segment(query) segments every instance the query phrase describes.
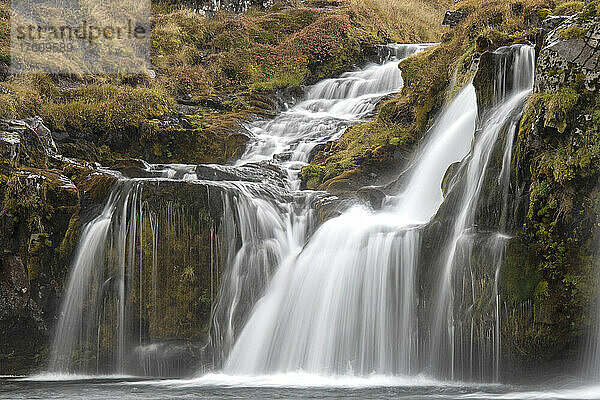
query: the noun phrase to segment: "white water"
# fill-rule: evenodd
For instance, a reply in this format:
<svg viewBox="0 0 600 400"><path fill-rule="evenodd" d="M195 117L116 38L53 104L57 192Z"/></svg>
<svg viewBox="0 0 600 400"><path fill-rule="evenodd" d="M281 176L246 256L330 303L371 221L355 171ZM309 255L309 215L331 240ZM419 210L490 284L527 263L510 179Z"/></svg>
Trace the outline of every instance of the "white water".
<svg viewBox="0 0 600 400"><path fill-rule="evenodd" d="M343 74L340 78L323 80L310 88L302 101L269 121L260 121L248 126L253 137L245 153L236 164L241 165L250 162L270 160L275 156L282 161L280 165L288 172L293 188L297 189L299 185L298 174L301 167L305 165L313 149L318 145L337 138L350 126L359 122L373 113L378 102L386 96L399 91L403 84L399 63L403 59L427 48L431 44L410 44L408 45L394 45L384 49L386 61L382 64L371 64L363 69Z"/></svg>
<svg viewBox="0 0 600 400"><path fill-rule="evenodd" d="M468 152L475 128L476 104L474 89L469 85L443 114L430 133L427 143L417 157L404 191L393 201L394 205L382 213L374 213L359 207L323 224L299 254L293 254L281 265L266 294L256 306L225 365L224 372L234 374L260 374L301 370L312 373L325 374L355 373L404 374L416 373L418 334L416 314L417 295L415 278L420 236L417 224L427 222L435 213L442 201L441 182L448 165L462 159Z"/></svg>
<svg viewBox="0 0 600 400"><path fill-rule="evenodd" d="M499 302L497 283L506 235L496 233L489 242L494 282L492 292L496 322L489 332L474 332L475 321L471 320L470 347L465 349L462 342L456 344L454 335L457 328L454 317L452 276L461 244L470 234L474 221L474 215L489 159L502 129L508 126L509 136L513 134L520 118L519 114L533 84L533 48L523 46L498 51L513 57L509 66L499 62L498 79L502 92L496 93L497 108L485 114L481 130L474 143L470 156L461 166L463 178L461 199L452 215L454 225L447 249L441 253L446 266L441 269L439 294L435 300L430 332L430 346L421 347L417 305L419 297L416 279L420 256L420 224L427 224L442 203L440 185L447 168L467 155L475 127L476 105L472 87L465 89L436 123L427 142L419 151L399 194L386 202L387 208L375 214L363 208L355 208L321 226L301 252L290 256L280 267L265 296L259 301L226 362L224 372L230 374L267 374L300 371L324 375L337 374L414 374L422 370L421 359L429 358L430 371L439 376L455 379L455 364L460 365L460 377L484 379L491 370L493 377L498 378L500 354L499 333L500 329ZM499 182L507 183L511 149L505 149ZM506 84L508 71L513 71L513 86ZM473 373L475 350L480 371ZM467 259L468 255L460 258L461 269ZM512 138L505 143L512 148ZM475 289L471 293L475 302Z"/></svg>
<svg viewBox="0 0 600 400"><path fill-rule="evenodd" d="M207 196L218 196L223 206L222 222L211 227L210 296L213 307L210 347L214 366L225 360L222 372L229 375L277 375L293 373L316 375L413 375L426 371L445 378L483 378L489 370L498 376L500 313L497 279L507 237L502 231L491 234L488 242L494 284L490 293L495 322L485 329L472 319L466 323L454 321L455 271L461 271L464 285L464 260L472 245L463 246L473 227L474 215L487 164L502 129L513 131L528 90L515 94L506 82L522 85L532 76L533 55L528 47L501 50L514 55L516 68L501 67L496 108L486 115L472 147L477 113L474 89L469 84L442 113L397 185L401 189L387 198L380 213L358 206L313 231L312 193L299 192L298 172L318 144L337 138L345 128L371 115L380 99L402 88L397 57L423 49L423 45L392 48L393 59L313 86L302 101L271 121L258 121L249 127L254 136L238 166L146 166L154 177L120 181L102 213L84 231L63 305L52 353L51 372L99 372L99 359L109 359L109 371L128 371L133 356L151 347L142 336L142 319L155 320L156 316L131 309L131 299L152 297L156 304L161 271L177 266L157 265L157 253L171 244L162 240L166 228L176 232L196 226L186 211L170 208L158 213L144 204L144 186L171 183L205 186ZM443 242L438 291L430 320L419 320L423 301L417 279L421 261L423 232L443 204L441 184L448 166L464 159L452 186L464 190L452 215L451 237ZM505 141L502 170L497 182L508 184L512 144L510 133ZM152 255L148 256L142 251L144 221L150 221ZM95 353L96 368L77 365L83 350ZM153 358L140 359L145 374L154 373ZM271 169L249 163L270 163L283 171L283 178ZM152 273L152 284L143 286L142 275ZM478 374L464 372L475 364L480 368ZM513 79L505 79L509 70L514 72ZM226 271L218 281L220 269Z"/></svg>
<svg viewBox="0 0 600 400"><path fill-rule="evenodd" d="M475 142L469 160L462 166L464 173L462 192L460 200L453 210L454 220L450 239L440 258L441 270L441 277L434 304L431 322L431 347L430 364L433 370L442 375L455 380L456 375L484 379L490 362L493 371L492 378L498 379L500 350L499 319L499 311L497 289L498 268L502 258L506 236L500 232L492 242L493 251L499 259L491 261L495 268L492 276L494 280L495 326L488 332L478 332L479 338L473 337L477 322L464 315L455 315L455 291L460 292L466 281L471 287L471 299L464 300L474 307L476 299L475 282L470 264L475 230L475 215L490 159L502 131L506 130L508 136L505 145L502 170L497 178L498 184L508 184L509 167L513 141L512 136L516 133L524 103L533 88L534 49L528 46L516 46L511 49L503 48L497 52L506 55L512 49L512 69L502 57L497 70L495 101L497 105L484 116L484 122ZM506 77L512 70L514 77L512 86L506 86ZM481 360L474 360L474 346L479 353ZM473 370L478 363L479 371ZM468 348L467 354L461 351ZM499 221L498 228L504 223Z"/></svg>
<svg viewBox="0 0 600 400"><path fill-rule="evenodd" d="M185 235L188 230L200 229L201 223L193 213L169 201L158 209L148 205L144 199L144 188L170 184L203 186L208 199L217 195L222 203L223 216L211 224L210 299L214 305L210 345L213 362L217 365L227 355L247 317L250 307L259 299L275 268L302 248L314 224L311 202L315 194L295 192L299 186L298 173L316 145L338 137L349 126L368 116L383 97L401 89L402 80L398 66L400 59L425 49L429 45L399 45L386 48L385 63L371 65L336 79L325 80L310 88L304 101L282 113L274 120L256 122L249 127L255 136L237 166L146 165L146 173L152 177L119 180L101 214L84 229L63 301L51 353L50 371L60 373L82 372L87 373L134 371L148 374L160 373L172 367L157 359L157 354L143 333L144 327L171 321L173 316L158 314L166 300L159 295L166 271L178 268L177 259L169 256L170 247L179 246L183 240L188 249L182 262L196 262L196 254L186 254L202 243ZM270 168L247 164L267 161L284 171L283 178ZM159 252L163 255L168 265L158 265ZM151 298L151 308L147 311L141 302ZM218 279L220 270L225 270L222 279ZM152 282L143 282L149 273ZM150 246L144 246L150 238Z"/></svg>

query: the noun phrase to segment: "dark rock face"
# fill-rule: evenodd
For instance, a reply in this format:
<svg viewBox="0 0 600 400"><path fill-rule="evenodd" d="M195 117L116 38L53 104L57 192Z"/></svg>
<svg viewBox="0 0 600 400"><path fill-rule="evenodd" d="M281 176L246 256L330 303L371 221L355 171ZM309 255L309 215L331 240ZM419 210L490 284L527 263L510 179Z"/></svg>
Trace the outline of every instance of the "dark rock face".
<svg viewBox="0 0 600 400"><path fill-rule="evenodd" d="M31 167L45 168L48 164L48 157L57 154L57 148L50 132L43 124L41 118L36 117L20 120L0 120L0 163L8 164L10 166L23 165Z"/></svg>
<svg viewBox="0 0 600 400"><path fill-rule="evenodd" d="M480 117L490 107L496 104L502 97L506 93L509 93L513 88L515 82L513 82L515 74L513 70L513 60L515 56L515 52L511 51L497 52L487 51L480 56L477 71L473 80L473 84L477 93L478 111ZM502 88L498 87L496 83L501 73L505 76ZM498 93L502 90L504 93Z"/></svg>
<svg viewBox="0 0 600 400"><path fill-rule="evenodd" d="M25 373L45 362L47 348L65 278L68 273L71 258L77 243L82 222L81 216L89 213L90 220L99 211L94 209L95 204L103 202L116 178L109 176L87 163L67 159L59 155L51 133L38 117L21 120L0 120L0 334L3 338L0 348L0 373Z"/></svg>
<svg viewBox="0 0 600 400"><path fill-rule="evenodd" d="M370 187L366 187L358 190L356 195L362 200L371 206L375 210L381 209L383 202L386 198L386 194L382 190L375 188Z"/></svg>
<svg viewBox="0 0 600 400"><path fill-rule="evenodd" d="M549 32L555 29L563 23L569 18L565 16L549 16L541 22L541 26L545 31Z"/></svg>
<svg viewBox="0 0 600 400"><path fill-rule="evenodd" d="M451 27L453 27L457 25L468 16L468 13L464 11L450 10L446 11L442 25L448 25Z"/></svg>
<svg viewBox="0 0 600 400"><path fill-rule="evenodd" d="M43 317L43 312L34 298L38 293L32 294L28 272L19 256L11 254L5 254L0 257L0 334L3 339L0 345L0 357L2 363L1 371L15 373L26 372L28 364L39 346L37 342L42 341L47 333L47 325Z"/></svg>

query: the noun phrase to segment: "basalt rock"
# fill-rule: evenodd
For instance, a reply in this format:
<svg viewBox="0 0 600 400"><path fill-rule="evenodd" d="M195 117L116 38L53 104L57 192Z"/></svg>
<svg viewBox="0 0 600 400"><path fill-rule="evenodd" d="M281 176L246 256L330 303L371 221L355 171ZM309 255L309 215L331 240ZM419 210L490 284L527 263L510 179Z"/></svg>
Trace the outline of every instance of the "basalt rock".
<svg viewBox="0 0 600 400"><path fill-rule="evenodd" d="M466 11L448 10L445 14L442 24L443 25L448 25L451 27L453 27L457 25L469 15Z"/></svg>
<svg viewBox="0 0 600 400"><path fill-rule="evenodd" d="M549 94L557 92L561 85L574 82L579 79L583 79L586 90L595 91L600 90L600 17L596 8L598 4L591 4L581 13L570 17L556 28L550 32L540 53L537 64L535 88L537 92Z"/></svg>
<svg viewBox="0 0 600 400"><path fill-rule="evenodd" d="M81 224L82 195L86 192L75 185L74 180L81 182L84 176L95 173L93 165L68 159L59 155L51 133L43 124L40 118L0 121L0 255L0 333L3 339L0 349L0 373L27 372L45 361L46 349L59 302L59 298L79 236Z"/></svg>
<svg viewBox="0 0 600 400"><path fill-rule="evenodd" d="M21 165L30 167L45 168L48 166L48 157L53 156L57 154L57 148L50 132L43 124L41 118L36 117L20 120L0 120L0 163L7 164L11 166L17 166Z"/></svg>
<svg viewBox="0 0 600 400"><path fill-rule="evenodd" d="M597 1L589 4L578 14L571 17L548 34L537 60L535 88L525 110L516 138L510 174L515 179L513 208L517 227L513 238L509 240L499 282L500 295L510 307L519 311L506 316L502 330L502 344L509 364L522 366L547 365L553 360L576 360L582 352L586 334L597 317L592 311L597 297L598 243L600 236L597 223L600 219L600 177L598 152L598 127L600 123L596 110L600 103L599 82L600 70L598 41L600 32L599 5Z"/></svg>
<svg viewBox="0 0 600 400"><path fill-rule="evenodd" d="M362 200L368 204L375 210L381 209L383 203L387 195L381 190L376 188L370 187L366 187L358 190L356 195Z"/></svg>

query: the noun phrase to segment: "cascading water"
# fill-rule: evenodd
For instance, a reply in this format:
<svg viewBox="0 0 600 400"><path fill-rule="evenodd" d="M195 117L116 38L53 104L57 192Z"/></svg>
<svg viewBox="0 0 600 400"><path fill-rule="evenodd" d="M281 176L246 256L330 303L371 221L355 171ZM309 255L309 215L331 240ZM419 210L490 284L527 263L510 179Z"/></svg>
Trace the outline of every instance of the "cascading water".
<svg viewBox="0 0 600 400"><path fill-rule="evenodd" d="M299 185L298 172L315 146L337 137L349 126L358 122L373 112L378 101L403 87L398 66L400 59L424 49L429 45L396 45L382 48L383 65L374 64L336 79L326 80L310 88L304 100L270 121L260 121L248 126L253 136L246 152L235 167L208 165L146 165L141 178L119 178L102 213L84 228L62 304L51 353L50 372L131 372L152 375L177 374L163 358L178 352L179 347L153 341L157 338L165 338L182 329L190 329L198 334L205 327L195 326L186 328L180 310L159 294L169 285L203 300L207 313L214 304L210 333L213 362L217 365L228 354L245 322L251 306L259 299L275 268L297 256L314 226L311 208L314 193L297 191ZM160 187L197 199L193 207L185 206L174 197L160 195ZM208 293L196 293L194 282L210 280Z"/></svg>
<svg viewBox="0 0 600 400"><path fill-rule="evenodd" d="M451 215L453 223L449 237L442 241L447 249L440 253L443 261L438 295L433 302L432 321L418 321L419 297L417 278L421 254L421 233L442 203L441 183L447 168L467 155L473 135L477 110L474 90L470 85L462 92L434 126L428 142L421 148L407 174L397 186L402 188L399 194L387 199L385 210L376 213L357 207L321 226L301 252L292 255L281 265L266 294L258 303L225 364L224 372L231 374L269 374L301 370L319 374L413 374L425 369L440 377L449 378L461 377L471 379L497 378L499 369L500 302L497 283L507 237L505 233L506 207L502 206L501 221L497 221L500 232L491 234L477 243L483 262L493 269L491 279L486 279L484 270L479 277L470 268L469 259L473 246L474 215L490 156L497 144L501 130L505 132L502 170L496 179L499 185L508 185L513 135L518 124L524 102L532 88L534 57L532 47L516 46L497 50L513 60L509 63L499 63L494 108L483 116L482 128L476 138L470 156L460 165L458 182L451 182L454 191L462 190ZM462 315L473 315L476 293L488 290L494 322L489 329L476 329L475 317L455 322L455 306L461 306ZM471 297L470 309L463 308L468 299L455 300L455 290ZM503 189L502 201L507 202L508 190ZM463 282L462 292L453 283ZM507 79L508 72L515 74Z"/></svg>
<svg viewBox="0 0 600 400"><path fill-rule="evenodd" d="M438 263L441 267L441 277L431 312L430 333L431 352L429 366L436 375L452 378L483 379L499 379L500 339L500 312L497 282L507 237L506 226L507 202L513 139L519 124L524 103L533 88L534 66L534 49L529 46L514 46L510 48L501 48L495 53L499 56L496 71L494 102L495 106L484 114L481 128L478 132L470 157L462 166L457 175L461 181L459 198L450 213L454 216L449 240L442 240L446 245L440 255ZM475 218L490 159L502 133L506 132L503 147L502 168L495 182L501 187L502 202L500 220L496 221L497 232L481 232L476 225ZM484 260L480 263L490 269L486 272L472 267L473 246L481 246ZM477 299L486 298L490 301L493 321L485 323L490 314L477 315ZM483 236L484 240L475 240Z"/></svg>
<svg viewBox="0 0 600 400"><path fill-rule="evenodd" d="M428 141L419 153L407 179L406 188L385 212L375 213L359 207L325 223L314 235L302 251L289 257L279 269L266 294L258 303L229 357L224 368L225 372L235 374L259 374L302 370L318 374L351 373L409 374L418 371L417 291L414 287L420 240L419 225L427 222L435 213L442 201L440 185L447 167L467 155L473 137L477 109L474 88L469 84L443 114L432 130Z"/></svg>
<svg viewBox="0 0 600 400"><path fill-rule="evenodd" d="M291 248L301 246L312 223L312 212L296 210L310 203L295 203L280 173L257 166L238 167L206 166L147 166L145 173L151 177L118 180L101 215L87 225L83 233L62 305L51 355L50 370L54 372L130 372L150 374L180 374L177 368L171 370L158 360L151 366L150 360L158 357L157 348L167 357L166 343L148 342L148 337L168 339L183 329L189 329L189 336L197 335L207 327L196 325L186 328L189 309L160 295L163 290L172 288L204 303L196 306L207 320L218 295L220 271L227 270L223 278L231 290L222 292L220 301L230 301L225 320L226 332L235 332L243 308L257 299L262 291L259 283L267 280L271 270ZM170 196L171 190L185 197L193 196L194 201L182 204ZM210 281L210 289L205 293L198 293L199 280ZM211 182L205 177L217 177Z"/></svg>
<svg viewBox="0 0 600 400"><path fill-rule="evenodd" d="M323 80L309 88L303 101L283 112L273 120L257 122L248 127L253 137L245 153L236 164L241 165L246 163L272 159L275 155L281 165L288 172L294 189L298 188L299 183L297 179L300 168L305 165L313 149L318 145L337 138L350 126L365 118L374 111L377 104L382 98L401 89L403 84L399 63L403 59L427 48L431 44L410 44L406 45L393 45L382 47L380 52L383 64L371 64L363 69L343 74L340 78Z"/></svg>

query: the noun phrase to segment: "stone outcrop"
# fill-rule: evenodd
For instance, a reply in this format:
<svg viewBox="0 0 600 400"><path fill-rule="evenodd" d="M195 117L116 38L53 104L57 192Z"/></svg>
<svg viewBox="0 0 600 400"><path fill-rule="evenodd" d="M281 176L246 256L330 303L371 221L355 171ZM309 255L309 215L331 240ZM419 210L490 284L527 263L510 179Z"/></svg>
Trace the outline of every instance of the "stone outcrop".
<svg viewBox="0 0 600 400"><path fill-rule="evenodd" d="M469 15L466 11L454 10L448 10L445 14L442 24L443 25L447 25L451 27L453 27L457 25L462 21Z"/></svg>
<svg viewBox="0 0 600 400"><path fill-rule="evenodd" d="M597 296L598 251L600 208L600 164L598 132L600 121L597 111L600 103L599 64L600 3L596 1L586 6L580 13L570 17L547 34L537 59L535 88L525 110L515 144L511 169L515 180L514 215L518 216L514 238L509 240L499 285L501 297L513 308L521 307L522 311L507 318L502 340L508 360L515 365L548 365L554 360L575 360L585 342L586 334L597 317L590 312Z"/></svg>
<svg viewBox="0 0 600 400"><path fill-rule="evenodd" d="M67 159L59 155L51 133L39 117L20 120L0 120L0 263L0 334L3 338L0 348L0 373L23 373L44 362L50 334L54 325L60 295L69 269L70 261L78 240L81 225L98 214L98 204L103 203L116 178L99 171L89 163Z"/></svg>
<svg viewBox="0 0 600 400"><path fill-rule="evenodd" d="M539 55L535 87L537 92L548 94L555 93L561 85L575 82L581 75L586 89L591 91L600 90L600 24L598 16L586 11L568 18L556 28L550 32ZM586 10L592 9L591 5Z"/></svg>

